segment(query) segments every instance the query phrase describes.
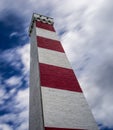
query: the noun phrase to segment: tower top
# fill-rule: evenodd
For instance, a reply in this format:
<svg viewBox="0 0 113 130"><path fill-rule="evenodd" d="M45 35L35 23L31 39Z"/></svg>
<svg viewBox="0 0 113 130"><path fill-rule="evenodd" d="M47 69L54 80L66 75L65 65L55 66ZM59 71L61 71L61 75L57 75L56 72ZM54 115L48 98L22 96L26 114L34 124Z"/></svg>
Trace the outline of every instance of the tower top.
<svg viewBox="0 0 113 130"><path fill-rule="evenodd" d="M54 23L53 18L39 14L33 13L31 23L29 29L29 37L32 31L33 25L34 27L34 22L36 21L40 21L40 22L53 25Z"/></svg>

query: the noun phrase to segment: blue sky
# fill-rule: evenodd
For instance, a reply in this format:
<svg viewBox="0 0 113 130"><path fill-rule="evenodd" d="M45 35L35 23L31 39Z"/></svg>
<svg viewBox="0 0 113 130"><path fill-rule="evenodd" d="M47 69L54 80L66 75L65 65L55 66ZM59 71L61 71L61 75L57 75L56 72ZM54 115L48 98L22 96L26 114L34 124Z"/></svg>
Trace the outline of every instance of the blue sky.
<svg viewBox="0 0 113 130"><path fill-rule="evenodd" d="M15 2L14 0L1 0L0 3L0 130L28 130L29 92L29 63L30 59L29 55L30 51L30 43L28 34L28 30L31 18L33 12L38 13L49 16L54 18L54 25L60 40L65 50L69 60L70 61L79 81L80 84L84 92L86 98L100 129L103 130L113 130L113 65L113 57L112 59L113 51L113 27L113 0L97 0L99 1L91 0L68 0L55 0L53 1L49 0L43 1L45 0L29 0L25 1L21 0Z"/></svg>

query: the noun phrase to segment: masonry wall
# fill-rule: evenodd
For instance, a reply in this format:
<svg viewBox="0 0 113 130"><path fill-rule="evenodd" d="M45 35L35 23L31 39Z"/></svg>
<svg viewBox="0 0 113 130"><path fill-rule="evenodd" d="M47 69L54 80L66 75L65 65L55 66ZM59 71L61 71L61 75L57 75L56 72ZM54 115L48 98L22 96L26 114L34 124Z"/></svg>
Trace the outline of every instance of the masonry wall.
<svg viewBox="0 0 113 130"><path fill-rule="evenodd" d="M44 130L43 114L42 103L41 94L40 81L39 70L39 66L38 61L39 63L37 48L36 32L36 28L35 23L34 25L31 36L31 40L30 43L31 41L30 52L30 101L29 105L30 103L29 114L29 130Z"/></svg>
<svg viewBox="0 0 113 130"><path fill-rule="evenodd" d="M71 67L67 58L60 42L52 25L48 25L44 23L38 21L36 24L37 43L39 56L40 76L41 82L42 98L44 117L44 121L45 129L56 128L60 130L61 128L76 129L82 129L97 130L97 127L93 117L86 101L84 97L81 89L74 73ZM48 44L48 46L43 44Z"/></svg>
<svg viewBox="0 0 113 130"><path fill-rule="evenodd" d="M34 27L31 34L31 57L30 84L30 130L44 130L42 129L49 130L98 130L97 124L96 123L85 99L83 93L75 75L67 58L63 48L57 36L54 28L52 24L49 24L44 21L40 21L40 17L38 20L34 22Z"/></svg>

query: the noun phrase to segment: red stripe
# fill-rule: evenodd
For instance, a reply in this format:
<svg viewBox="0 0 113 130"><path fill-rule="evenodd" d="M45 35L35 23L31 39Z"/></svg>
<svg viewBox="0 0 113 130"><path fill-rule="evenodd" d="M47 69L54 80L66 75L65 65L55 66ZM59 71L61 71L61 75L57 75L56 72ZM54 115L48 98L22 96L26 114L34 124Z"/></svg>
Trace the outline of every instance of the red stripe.
<svg viewBox="0 0 113 130"><path fill-rule="evenodd" d="M41 86L43 86L47 87L60 89L74 91L78 92L82 92L82 91L76 78L74 73L72 69L62 68L63 67L58 67L51 65L44 64L40 63L40 72L41 82Z"/></svg>
<svg viewBox="0 0 113 130"><path fill-rule="evenodd" d="M85 129L81 129L73 128L75 129L65 128L57 128L49 127L45 127L45 130L87 130Z"/></svg>
<svg viewBox="0 0 113 130"><path fill-rule="evenodd" d="M37 36L37 43L38 45L36 46L40 47L53 50L61 52L64 52L63 48L60 42L61 41L51 40L53 39L48 39L43 37Z"/></svg>
<svg viewBox="0 0 113 130"><path fill-rule="evenodd" d="M36 27L42 28L50 31L54 31L55 33L55 30L53 26L53 25L45 23L38 21L36 23Z"/></svg>

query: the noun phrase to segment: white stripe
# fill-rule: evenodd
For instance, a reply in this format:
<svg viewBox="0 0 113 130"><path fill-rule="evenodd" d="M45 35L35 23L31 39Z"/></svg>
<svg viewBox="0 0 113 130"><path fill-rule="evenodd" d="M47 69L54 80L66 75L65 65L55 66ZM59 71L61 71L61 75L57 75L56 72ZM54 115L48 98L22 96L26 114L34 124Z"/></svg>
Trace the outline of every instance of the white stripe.
<svg viewBox="0 0 113 130"><path fill-rule="evenodd" d="M45 126L48 127L66 128L78 128L92 130L98 130L97 126L90 111L85 99L82 93L73 92L65 90L56 89L44 87L42 85L42 95L44 118Z"/></svg>
<svg viewBox="0 0 113 130"><path fill-rule="evenodd" d="M59 41L57 40L59 40L57 34L56 36L56 32L51 31L39 28L36 28L36 35L39 36L44 37L50 39Z"/></svg>
<svg viewBox="0 0 113 130"><path fill-rule="evenodd" d="M65 53L60 52L51 50L38 47L39 62L42 63L43 63L56 66L67 68L71 68L70 64L65 54Z"/></svg>

